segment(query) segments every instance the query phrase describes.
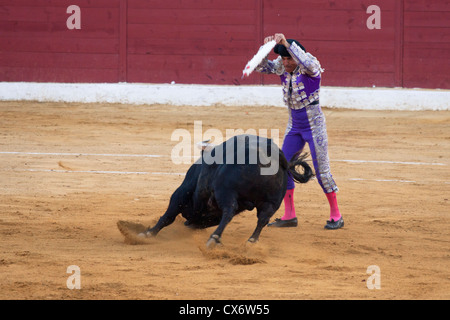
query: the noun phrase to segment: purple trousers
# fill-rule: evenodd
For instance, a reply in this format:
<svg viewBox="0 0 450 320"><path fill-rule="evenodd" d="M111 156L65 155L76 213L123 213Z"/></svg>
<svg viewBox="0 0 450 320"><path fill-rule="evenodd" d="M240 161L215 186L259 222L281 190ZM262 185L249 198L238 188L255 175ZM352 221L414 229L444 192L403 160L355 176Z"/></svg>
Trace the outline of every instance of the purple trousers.
<svg viewBox="0 0 450 320"><path fill-rule="evenodd" d="M304 108L295 110L288 107L289 113L289 120L284 137L282 149L288 161L299 151L303 150L306 142L308 143L317 179L324 192L329 193L339 191L331 174L328 153L328 141L325 117L318 103L312 104ZM287 189L295 189L295 184L293 180L289 175Z"/></svg>

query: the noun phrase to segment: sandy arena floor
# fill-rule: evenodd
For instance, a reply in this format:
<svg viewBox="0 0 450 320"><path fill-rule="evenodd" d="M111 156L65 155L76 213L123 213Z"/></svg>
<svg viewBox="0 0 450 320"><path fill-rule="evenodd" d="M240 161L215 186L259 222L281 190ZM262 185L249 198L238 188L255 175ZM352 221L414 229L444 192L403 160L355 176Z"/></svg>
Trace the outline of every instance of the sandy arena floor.
<svg viewBox="0 0 450 320"><path fill-rule="evenodd" d="M244 245L256 225L256 212L245 212L235 217L225 230L222 249L205 251L205 244L213 228L197 231L185 229L181 217L148 243L137 245L127 244L117 226L119 219L151 226L164 213L171 195L183 179L189 164L173 164L170 153L178 141L170 141L175 129L186 129L193 134L195 121L202 121L203 134L209 129L219 129L225 135L226 129L278 129L282 140L288 112L282 108L181 107L17 102L0 102L0 168L1 182L0 205L0 299L318 299L450 299L450 112L363 111L324 109L327 119L332 173L340 189L338 200L345 219L345 228L329 232L322 228L328 218L328 204L316 180L296 187L295 198L300 224L298 228L263 230L259 243L250 247ZM81 289L69 290L67 268L74 264L80 268ZM380 289L368 289L367 283L374 284L367 270L369 266L379 266ZM273 218L283 215L281 208Z"/></svg>

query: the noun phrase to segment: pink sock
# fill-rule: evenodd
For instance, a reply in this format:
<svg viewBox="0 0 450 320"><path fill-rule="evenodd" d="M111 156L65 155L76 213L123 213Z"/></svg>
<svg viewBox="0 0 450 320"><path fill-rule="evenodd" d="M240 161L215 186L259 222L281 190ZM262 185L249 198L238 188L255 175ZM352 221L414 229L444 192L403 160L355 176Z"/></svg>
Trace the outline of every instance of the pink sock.
<svg viewBox="0 0 450 320"><path fill-rule="evenodd" d="M340 219L341 217L341 215L338 207L336 193L334 192L330 192L332 193L327 193L326 196L328 200L330 207L330 221L332 220L336 221Z"/></svg>
<svg viewBox="0 0 450 320"><path fill-rule="evenodd" d="M287 190L284 198L285 210L284 216L280 219L283 220L288 220L292 219L296 217L295 208L293 197L294 191L296 189L291 189Z"/></svg>

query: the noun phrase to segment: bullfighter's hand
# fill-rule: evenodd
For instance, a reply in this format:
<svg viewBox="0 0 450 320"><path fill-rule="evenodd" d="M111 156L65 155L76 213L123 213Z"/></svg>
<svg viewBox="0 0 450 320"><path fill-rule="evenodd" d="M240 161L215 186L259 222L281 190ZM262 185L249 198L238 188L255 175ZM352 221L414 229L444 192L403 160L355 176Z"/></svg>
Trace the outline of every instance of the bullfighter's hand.
<svg viewBox="0 0 450 320"><path fill-rule="evenodd" d="M265 44L275 39L275 37L273 36L269 36L264 39L264 44Z"/></svg>
<svg viewBox="0 0 450 320"><path fill-rule="evenodd" d="M274 38L277 44L281 44L288 48L290 47L288 46L290 46L285 37L284 34L280 33L276 33L274 36Z"/></svg>

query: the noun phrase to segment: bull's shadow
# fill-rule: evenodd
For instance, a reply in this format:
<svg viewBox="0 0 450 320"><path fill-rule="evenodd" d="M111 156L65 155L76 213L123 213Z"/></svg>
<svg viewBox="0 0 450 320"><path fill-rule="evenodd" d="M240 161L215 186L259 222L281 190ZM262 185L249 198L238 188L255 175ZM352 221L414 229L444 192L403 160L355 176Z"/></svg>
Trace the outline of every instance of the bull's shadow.
<svg viewBox="0 0 450 320"><path fill-rule="evenodd" d="M261 231L281 205L286 192L288 173L298 183L307 183L313 175L312 169L305 161L306 155L296 156L288 162L283 153L274 142L270 139L252 135L238 135L207 151L203 151L201 156L188 170L184 180L171 196L168 208L153 228L149 228L140 235L148 237L156 236L161 229L171 224L180 213L186 220L185 225L192 228L206 228L218 225L207 242L207 247L212 247L220 243L221 236L226 226L235 215L243 211L257 209L257 226L248 241L252 243L258 241ZM303 168L303 173L298 171L299 166Z"/></svg>

